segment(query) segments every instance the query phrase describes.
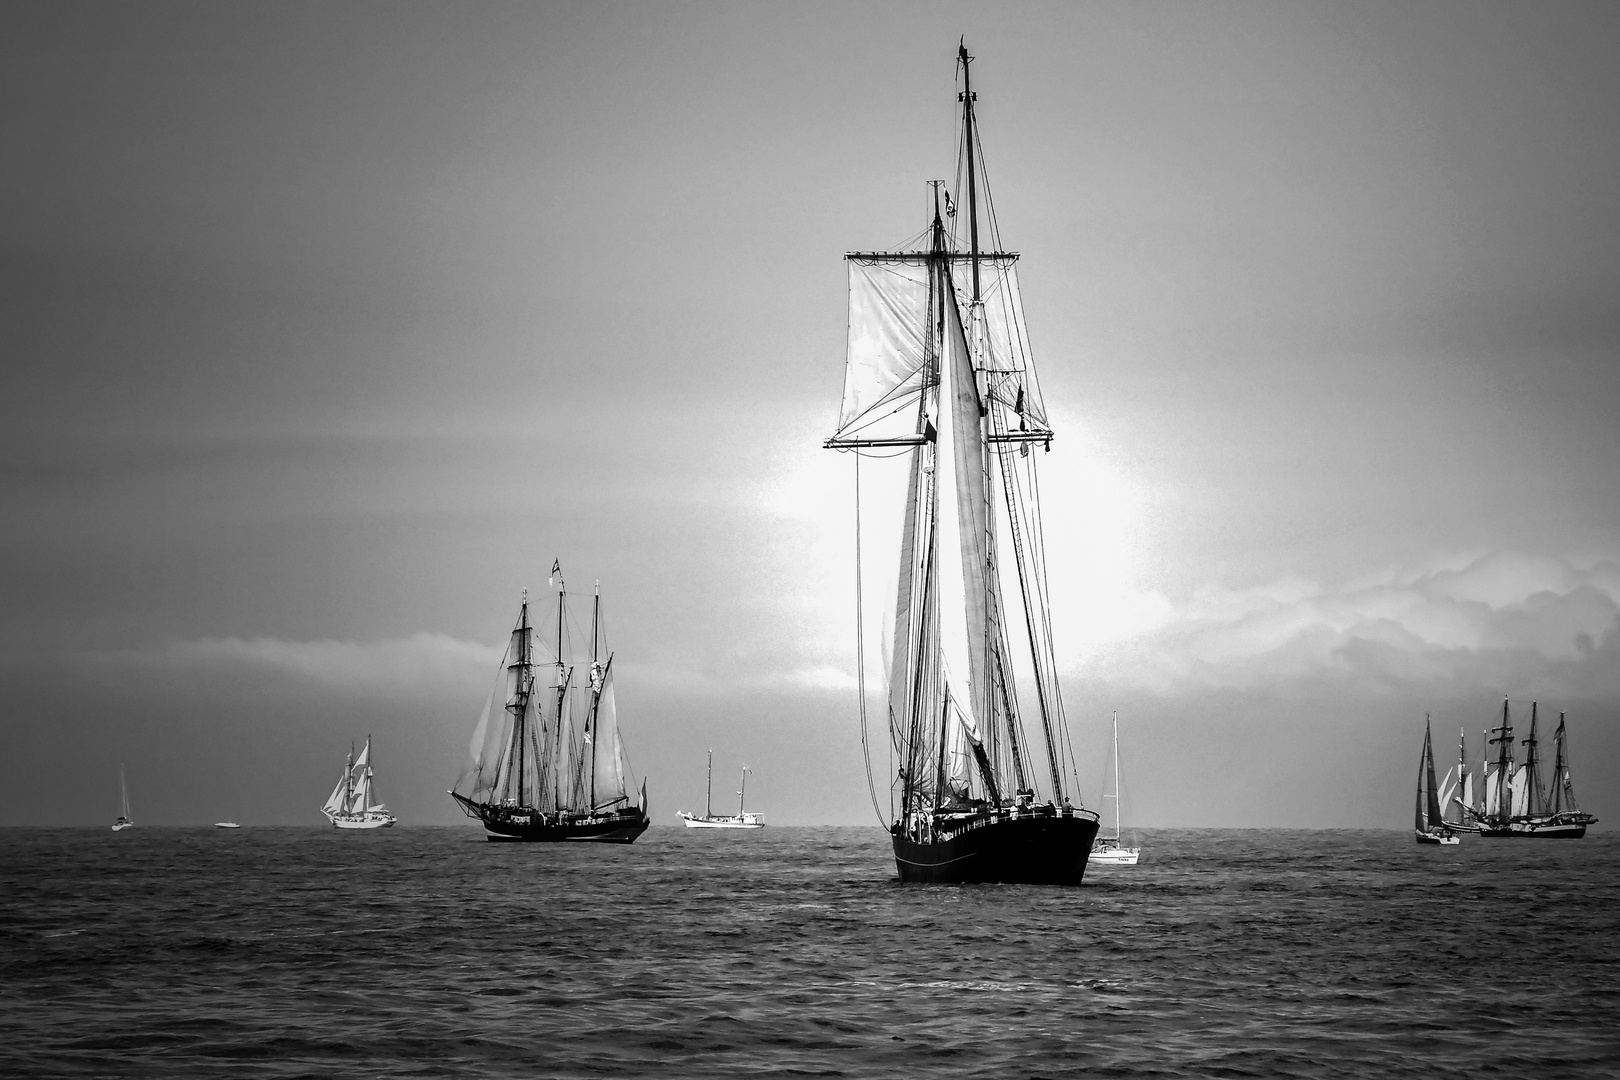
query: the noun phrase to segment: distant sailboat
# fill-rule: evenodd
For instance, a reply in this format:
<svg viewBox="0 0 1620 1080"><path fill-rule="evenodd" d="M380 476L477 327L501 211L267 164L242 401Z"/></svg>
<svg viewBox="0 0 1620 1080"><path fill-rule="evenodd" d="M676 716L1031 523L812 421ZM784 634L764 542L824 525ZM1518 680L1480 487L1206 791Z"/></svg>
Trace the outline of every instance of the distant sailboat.
<svg viewBox="0 0 1620 1080"><path fill-rule="evenodd" d="M1111 835L1102 835L1097 838L1088 857L1089 863L1096 865L1136 865L1140 855L1140 848L1128 848L1121 845L1121 795L1119 779L1118 725L1116 712L1113 717L1112 738L1112 764L1113 794L1108 794L1106 787L1101 798L1114 800L1116 812L1115 827Z"/></svg>
<svg viewBox="0 0 1620 1080"><path fill-rule="evenodd" d="M133 827L135 823L132 819L125 778L124 765L120 763L120 782L122 811L111 827L113 831L121 831Z"/></svg>
<svg viewBox="0 0 1620 1080"><path fill-rule="evenodd" d="M1490 731L1489 745L1497 748L1494 760L1486 760L1483 781L1483 805L1472 810L1481 836L1493 838L1581 838L1597 818L1579 809L1574 795L1567 750L1565 717L1562 711L1554 736L1556 752L1553 786L1550 795L1543 787L1538 758L1538 704L1533 701L1529 734L1522 742L1527 751L1523 762L1514 762L1513 737L1508 700L1504 700L1501 724Z"/></svg>
<svg viewBox="0 0 1620 1080"><path fill-rule="evenodd" d="M1436 786L1432 747L1432 740L1429 717L1426 713L1425 736L1420 761L1417 784L1414 832L1416 843L1427 845L1457 845L1461 840L1444 819L1439 792Z"/></svg>
<svg viewBox="0 0 1620 1080"><path fill-rule="evenodd" d="M490 841L587 842L630 843L649 827L645 782L641 786L639 802L634 801L617 721L612 652L605 653L599 593L593 603L590 644L583 657L570 646L565 590L560 565L554 561L551 580L557 599L552 661L545 664L547 682L542 683L535 670L536 627L531 626L526 589L503 663L503 683L491 695L473 733L469 768L449 794L467 815L480 820ZM505 719L491 724L495 694L505 691ZM586 677L575 678L581 667Z"/></svg>
<svg viewBox="0 0 1620 1080"><path fill-rule="evenodd" d="M397 820L376 797L376 789L371 759L371 739L368 734L367 744L357 759L352 750L343 774L321 810L335 828L367 830L391 827Z"/></svg>
<svg viewBox="0 0 1620 1080"><path fill-rule="evenodd" d="M745 764L742 768L738 793L739 805L737 815L715 816L712 812L712 749L708 755L708 775L705 810L704 815L696 815L683 811L677 812L687 828L732 829L759 829L764 827L763 815L744 811L744 795L746 784L746 776L750 771Z"/></svg>

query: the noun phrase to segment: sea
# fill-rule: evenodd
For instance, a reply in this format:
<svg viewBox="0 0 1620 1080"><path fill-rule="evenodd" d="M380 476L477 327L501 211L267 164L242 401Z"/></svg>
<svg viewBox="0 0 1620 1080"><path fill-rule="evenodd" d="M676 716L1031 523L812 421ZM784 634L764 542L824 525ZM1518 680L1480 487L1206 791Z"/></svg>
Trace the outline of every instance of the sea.
<svg viewBox="0 0 1620 1080"><path fill-rule="evenodd" d="M368 833L312 828L136 829L0 829L0 1077L996 1077L1591 1077L1620 1075L1620 835L1596 830L1583 841L1464 840L1457 848L1420 847L1396 831L1142 830L1139 866L1090 869L1081 887L901 885L881 829L772 827L750 834L654 827L632 846L491 844L475 828L398 828Z"/></svg>

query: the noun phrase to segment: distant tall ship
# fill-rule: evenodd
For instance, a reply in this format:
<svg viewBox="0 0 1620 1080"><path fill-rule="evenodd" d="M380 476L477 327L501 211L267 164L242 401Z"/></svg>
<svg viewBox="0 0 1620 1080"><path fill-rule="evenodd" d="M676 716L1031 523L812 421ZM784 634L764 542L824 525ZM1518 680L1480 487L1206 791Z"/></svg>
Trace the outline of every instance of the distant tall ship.
<svg viewBox="0 0 1620 1080"><path fill-rule="evenodd" d="M990 202L977 139L969 53L958 49L962 119L956 204L941 182L932 182L932 213L917 250L850 252L847 374L837 430L824 446L856 453L856 491L860 492L860 457L904 457L907 473L899 548L887 709L895 768L889 794L893 851L901 881L1079 884L1099 825L1098 814L1070 803L1065 723L1052 642L1044 543L1032 447L1048 447L1053 437L1032 364L1015 267L1018 254L1000 249L993 209L985 213L992 248L981 249L979 202ZM1024 728L1019 693L1033 693L1050 786L1040 791L1039 768ZM860 706L865 740L864 641L859 641ZM861 603L860 539L857 531L857 612ZM1003 576L1016 588L1017 603L1005 602Z"/></svg>
<svg viewBox="0 0 1620 1080"><path fill-rule="evenodd" d="M1488 745L1497 749L1486 761L1482 782L1483 804L1472 811L1482 837L1582 838L1597 818L1580 810L1575 799L1568 757L1565 715L1561 712L1554 734L1555 760L1551 790L1544 788L1540 771L1537 703L1533 701L1528 735L1522 742L1526 750L1523 762L1515 762L1513 733L1508 702L1504 700L1501 725L1489 731Z"/></svg>
<svg viewBox="0 0 1620 1080"><path fill-rule="evenodd" d="M1435 769L1432 751L1432 736L1429 719L1426 715L1425 734L1418 771L1414 830L1416 843L1427 845L1457 845L1461 840L1444 816L1440 789L1436 786Z"/></svg>
<svg viewBox="0 0 1620 1080"><path fill-rule="evenodd" d="M121 831L133 827L135 823L132 819L123 764L120 764L121 813L111 827L112 831Z"/></svg>
<svg viewBox="0 0 1620 1080"><path fill-rule="evenodd" d="M321 810L335 828L350 830L367 830L392 827L397 821L378 798L371 758L372 750L370 735L358 759L351 750L343 774ZM231 823L226 822L222 827L236 827Z"/></svg>
<svg viewBox="0 0 1620 1080"><path fill-rule="evenodd" d="M750 770L746 765L742 766L737 794L739 799L738 812L734 815L714 815L712 811L712 749L708 754L705 813L697 815L682 811L677 812L687 828L728 829L761 829L765 825L762 814L746 812L744 806L746 778Z"/></svg>
<svg viewBox="0 0 1620 1080"><path fill-rule="evenodd" d="M504 662L504 715L491 724L494 699L503 689L493 691L473 732L470 767L449 794L468 816L480 820L490 841L587 842L630 843L649 827L645 781L635 802L616 717L612 653L605 651L599 590L592 604L589 643L584 655L573 654L565 588L559 563L554 562L551 583L558 596L549 659L543 666L543 683L534 660L536 629L530 622L526 589Z"/></svg>

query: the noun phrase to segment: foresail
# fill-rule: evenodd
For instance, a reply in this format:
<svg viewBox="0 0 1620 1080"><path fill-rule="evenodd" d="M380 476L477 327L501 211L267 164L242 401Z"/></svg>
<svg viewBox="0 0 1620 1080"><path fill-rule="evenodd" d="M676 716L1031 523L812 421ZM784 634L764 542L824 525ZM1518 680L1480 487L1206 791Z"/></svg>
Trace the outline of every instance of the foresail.
<svg viewBox="0 0 1620 1080"><path fill-rule="evenodd" d="M346 768L322 809L326 813L340 813L344 811L345 796L347 792L349 772Z"/></svg>

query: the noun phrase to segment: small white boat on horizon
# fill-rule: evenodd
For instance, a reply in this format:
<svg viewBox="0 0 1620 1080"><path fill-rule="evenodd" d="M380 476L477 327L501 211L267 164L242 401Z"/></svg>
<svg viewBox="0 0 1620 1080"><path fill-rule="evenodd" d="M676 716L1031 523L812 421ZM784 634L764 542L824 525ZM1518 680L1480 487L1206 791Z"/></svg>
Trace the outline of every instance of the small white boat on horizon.
<svg viewBox="0 0 1620 1080"><path fill-rule="evenodd" d="M121 831L133 827L135 823L132 819L128 797L124 766L121 762L120 767L120 781L122 808L122 812L111 827L113 831Z"/></svg>
<svg viewBox="0 0 1620 1080"><path fill-rule="evenodd" d="M238 823L230 820L225 820L214 823L216 828L229 829L237 829L241 827Z"/></svg>
<svg viewBox="0 0 1620 1080"><path fill-rule="evenodd" d="M746 784L746 775L751 771L745 764L741 768L738 813L734 815L716 816L712 814L712 749L708 754L708 778L706 788L706 806L704 815L695 815L685 811L677 812L687 828L731 829L760 829L764 827L763 815L759 813L749 813L744 810L744 796Z"/></svg>

